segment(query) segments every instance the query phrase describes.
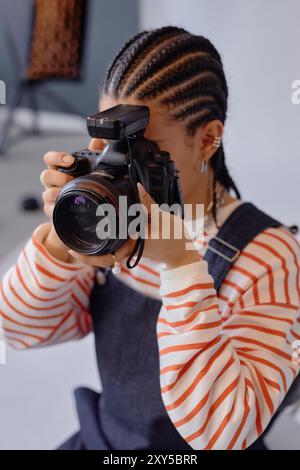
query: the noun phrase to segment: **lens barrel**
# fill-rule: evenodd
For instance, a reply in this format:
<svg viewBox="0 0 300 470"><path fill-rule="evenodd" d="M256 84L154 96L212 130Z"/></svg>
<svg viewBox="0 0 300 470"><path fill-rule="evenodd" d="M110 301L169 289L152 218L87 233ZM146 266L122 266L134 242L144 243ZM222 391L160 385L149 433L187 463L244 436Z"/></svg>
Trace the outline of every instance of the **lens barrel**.
<svg viewBox="0 0 300 470"><path fill-rule="evenodd" d="M87 175L79 177L71 181L62 188L56 201L53 214L53 223L56 231L63 243L75 251L85 254L101 255L114 252L125 243L126 239L120 237L120 224L124 222L124 214L121 214L119 208L119 196L126 196L128 208L133 201L128 177L125 176L113 177L108 173L106 176L96 171ZM128 230L128 226L126 226L126 234Z"/></svg>

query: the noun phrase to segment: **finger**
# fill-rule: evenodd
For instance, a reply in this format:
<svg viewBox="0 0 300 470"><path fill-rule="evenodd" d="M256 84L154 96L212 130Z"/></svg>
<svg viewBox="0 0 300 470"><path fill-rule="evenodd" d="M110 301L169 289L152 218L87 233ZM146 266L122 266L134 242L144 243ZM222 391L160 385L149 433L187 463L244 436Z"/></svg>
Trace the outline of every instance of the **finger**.
<svg viewBox="0 0 300 470"><path fill-rule="evenodd" d="M53 218L53 214L54 206L50 206L48 205L43 207L45 208L43 209L46 216L51 222Z"/></svg>
<svg viewBox="0 0 300 470"><path fill-rule="evenodd" d="M60 191L60 188L54 187L53 187L45 190L42 195L43 200L45 204L50 204L55 202Z"/></svg>
<svg viewBox="0 0 300 470"><path fill-rule="evenodd" d="M87 265L101 267L105 268L110 267L113 265L113 258L111 254L103 255L102 256L96 255L83 255L73 250L69 250L70 255L80 262Z"/></svg>
<svg viewBox="0 0 300 470"><path fill-rule="evenodd" d="M61 187L73 179L72 177L66 174L53 169L46 169L41 173L40 178L41 184L46 188L52 187L53 186L57 187Z"/></svg>
<svg viewBox="0 0 300 470"><path fill-rule="evenodd" d="M115 253L115 255L118 261L120 261L128 257L132 251L134 246L136 242L135 240L130 239L128 240L127 240L125 244L120 247Z"/></svg>
<svg viewBox="0 0 300 470"><path fill-rule="evenodd" d="M89 144L89 150L95 151L99 151L103 150L104 146L104 143L102 139L100 139L92 138Z"/></svg>
<svg viewBox="0 0 300 470"><path fill-rule="evenodd" d="M78 261L91 266L96 266L106 268L113 267L114 263L114 258L112 254L102 255L83 255L73 250L69 250L69 253ZM131 252L135 242L132 240L127 240L125 244L119 249L114 253L117 260L120 261L127 257Z"/></svg>
<svg viewBox="0 0 300 470"><path fill-rule="evenodd" d="M148 217L151 217L152 214L157 211L159 206L158 205L145 189L141 183L140 182L137 184L141 205L142 203L145 207L147 212Z"/></svg>
<svg viewBox="0 0 300 470"><path fill-rule="evenodd" d="M62 166L63 167L68 167L72 165L74 161L74 157L71 155L65 152L49 151L44 155L43 159L47 167L51 167L50 168Z"/></svg>

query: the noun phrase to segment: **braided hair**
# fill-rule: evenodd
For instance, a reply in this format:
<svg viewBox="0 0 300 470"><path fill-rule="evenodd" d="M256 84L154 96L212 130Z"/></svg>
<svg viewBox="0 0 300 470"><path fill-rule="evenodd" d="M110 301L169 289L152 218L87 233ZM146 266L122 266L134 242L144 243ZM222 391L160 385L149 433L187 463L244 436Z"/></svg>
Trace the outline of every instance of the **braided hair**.
<svg viewBox="0 0 300 470"><path fill-rule="evenodd" d="M228 88L220 55L211 42L205 37L192 34L181 27L167 26L160 28L143 31L127 41L115 57L107 71L102 84L102 94L107 95L119 100L131 97L141 101L148 101L155 99L168 110L169 117L176 121L181 120L185 125L188 135L193 136L199 127L215 119L225 122L227 111ZM210 160L213 171L213 204L212 213L216 222L217 195L216 186L218 181L228 191L233 190L240 200L240 193L229 172L226 165L223 145L221 145Z"/></svg>

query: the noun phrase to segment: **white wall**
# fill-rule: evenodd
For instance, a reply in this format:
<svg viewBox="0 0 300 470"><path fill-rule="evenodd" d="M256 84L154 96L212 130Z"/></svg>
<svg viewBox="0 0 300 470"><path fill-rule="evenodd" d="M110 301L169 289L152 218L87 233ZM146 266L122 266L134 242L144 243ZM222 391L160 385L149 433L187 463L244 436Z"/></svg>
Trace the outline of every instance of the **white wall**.
<svg viewBox="0 0 300 470"><path fill-rule="evenodd" d="M230 94L228 118L225 139L225 148L228 163L245 199L251 200L286 223L300 222L299 200L300 196L300 105L292 104L291 98L292 92L291 85L294 80L300 79L300 0L140 0L140 29L162 26L168 24L180 25L194 33L203 35L209 38L221 53L228 81Z"/></svg>

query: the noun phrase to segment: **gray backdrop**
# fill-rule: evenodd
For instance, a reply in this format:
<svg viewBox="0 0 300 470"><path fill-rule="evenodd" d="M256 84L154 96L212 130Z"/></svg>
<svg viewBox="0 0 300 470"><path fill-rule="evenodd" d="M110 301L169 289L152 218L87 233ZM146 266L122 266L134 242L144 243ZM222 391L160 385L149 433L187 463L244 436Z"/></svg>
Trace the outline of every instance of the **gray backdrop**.
<svg viewBox="0 0 300 470"><path fill-rule="evenodd" d="M124 1L114 0L88 0L88 25L83 62L85 70L83 82L79 83L66 82L62 83L51 83L51 88L71 102L84 114L90 114L96 110L99 82L107 66L123 43L138 30L138 17L137 0L128 0ZM26 60L30 35L30 29L33 0L0 0L0 79L7 83L8 97L15 80L17 78L10 60L10 50L5 43L4 37L6 28L10 28L14 37L24 66ZM43 99L41 103L43 109L53 109L50 103ZM21 76L21 68L18 75Z"/></svg>

